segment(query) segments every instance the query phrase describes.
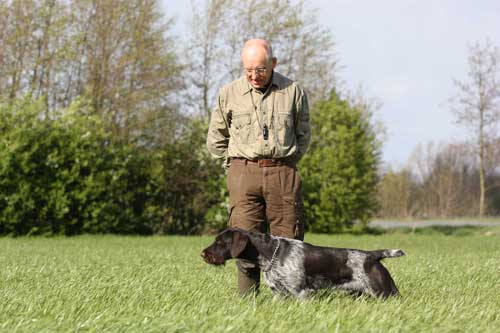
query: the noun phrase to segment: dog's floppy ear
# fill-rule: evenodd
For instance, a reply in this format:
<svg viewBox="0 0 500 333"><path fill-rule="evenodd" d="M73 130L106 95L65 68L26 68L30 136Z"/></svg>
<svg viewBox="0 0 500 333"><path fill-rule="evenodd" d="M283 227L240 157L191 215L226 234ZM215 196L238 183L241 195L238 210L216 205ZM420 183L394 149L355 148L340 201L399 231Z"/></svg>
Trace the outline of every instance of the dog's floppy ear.
<svg viewBox="0 0 500 333"><path fill-rule="evenodd" d="M240 232L236 231L233 235L232 244L230 250L231 256L234 258L241 254L247 245L249 241L248 236L245 235Z"/></svg>

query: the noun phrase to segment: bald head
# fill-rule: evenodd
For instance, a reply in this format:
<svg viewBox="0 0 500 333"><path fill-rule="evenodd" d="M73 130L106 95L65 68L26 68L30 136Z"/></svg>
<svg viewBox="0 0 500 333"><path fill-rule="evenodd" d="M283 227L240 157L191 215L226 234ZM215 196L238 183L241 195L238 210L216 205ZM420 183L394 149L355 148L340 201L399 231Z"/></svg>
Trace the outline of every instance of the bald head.
<svg viewBox="0 0 500 333"><path fill-rule="evenodd" d="M268 84L272 76L273 69L275 68L277 61L273 56L271 45L266 40L260 39L252 39L245 42L241 55L242 63L245 70L247 81L255 88L263 88Z"/></svg>
<svg viewBox="0 0 500 333"><path fill-rule="evenodd" d="M252 39L247 41L244 45L241 56L242 60L246 57L264 56L267 62L271 62L273 58L272 48L270 44L266 40L262 39Z"/></svg>

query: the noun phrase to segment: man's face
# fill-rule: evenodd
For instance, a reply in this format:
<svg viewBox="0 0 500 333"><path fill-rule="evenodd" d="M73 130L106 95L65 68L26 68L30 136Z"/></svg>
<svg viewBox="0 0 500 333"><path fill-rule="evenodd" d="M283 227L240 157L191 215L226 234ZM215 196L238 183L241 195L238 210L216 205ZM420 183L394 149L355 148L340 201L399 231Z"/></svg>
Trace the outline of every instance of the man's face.
<svg viewBox="0 0 500 333"><path fill-rule="evenodd" d="M257 49L252 49L242 54L242 61L245 74L247 80L253 88L264 88L269 82L272 76L272 72L276 65L276 57L268 61L266 55L265 50Z"/></svg>

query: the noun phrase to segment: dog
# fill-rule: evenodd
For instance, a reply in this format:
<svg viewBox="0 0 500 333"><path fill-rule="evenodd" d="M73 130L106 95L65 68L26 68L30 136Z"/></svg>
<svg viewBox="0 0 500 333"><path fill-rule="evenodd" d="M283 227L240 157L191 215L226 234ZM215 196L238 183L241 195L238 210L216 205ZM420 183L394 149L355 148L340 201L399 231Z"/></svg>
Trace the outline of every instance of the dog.
<svg viewBox="0 0 500 333"><path fill-rule="evenodd" d="M309 298L313 292L322 289L340 289L356 294L367 294L371 296L383 298L400 295L399 291L387 269L380 263L380 259L398 257L406 255L403 251L398 249L388 249L369 251L355 249L324 247L316 246L297 240L273 236L266 234L250 232L235 228L228 228L215 237L215 241L200 253L206 263L213 265L223 265L228 260L234 258L250 260L258 264L264 273L264 280L274 294L290 295L303 299Z"/></svg>

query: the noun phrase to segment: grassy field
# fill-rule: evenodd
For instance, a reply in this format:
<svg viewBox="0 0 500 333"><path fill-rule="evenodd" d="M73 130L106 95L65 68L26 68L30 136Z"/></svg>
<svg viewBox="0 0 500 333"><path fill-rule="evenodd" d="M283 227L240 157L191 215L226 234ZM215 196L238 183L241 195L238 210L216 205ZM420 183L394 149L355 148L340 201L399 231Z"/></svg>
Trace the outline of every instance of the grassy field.
<svg viewBox="0 0 500 333"><path fill-rule="evenodd" d="M393 231L389 234L374 236L330 235L306 235L306 241L319 245L368 249L385 248L402 248L408 255L404 257L385 261L404 297L384 301L364 297L356 298L337 292L318 295L307 301L273 298L266 286L257 298L240 299L236 291L234 262L219 268L206 265L199 256L200 250L211 242L212 237L151 237L83 236L71 238L0 238L0 332L269 332L500 332L500 228L471 229L445 233L438 229L417 232Z"/></svg>

